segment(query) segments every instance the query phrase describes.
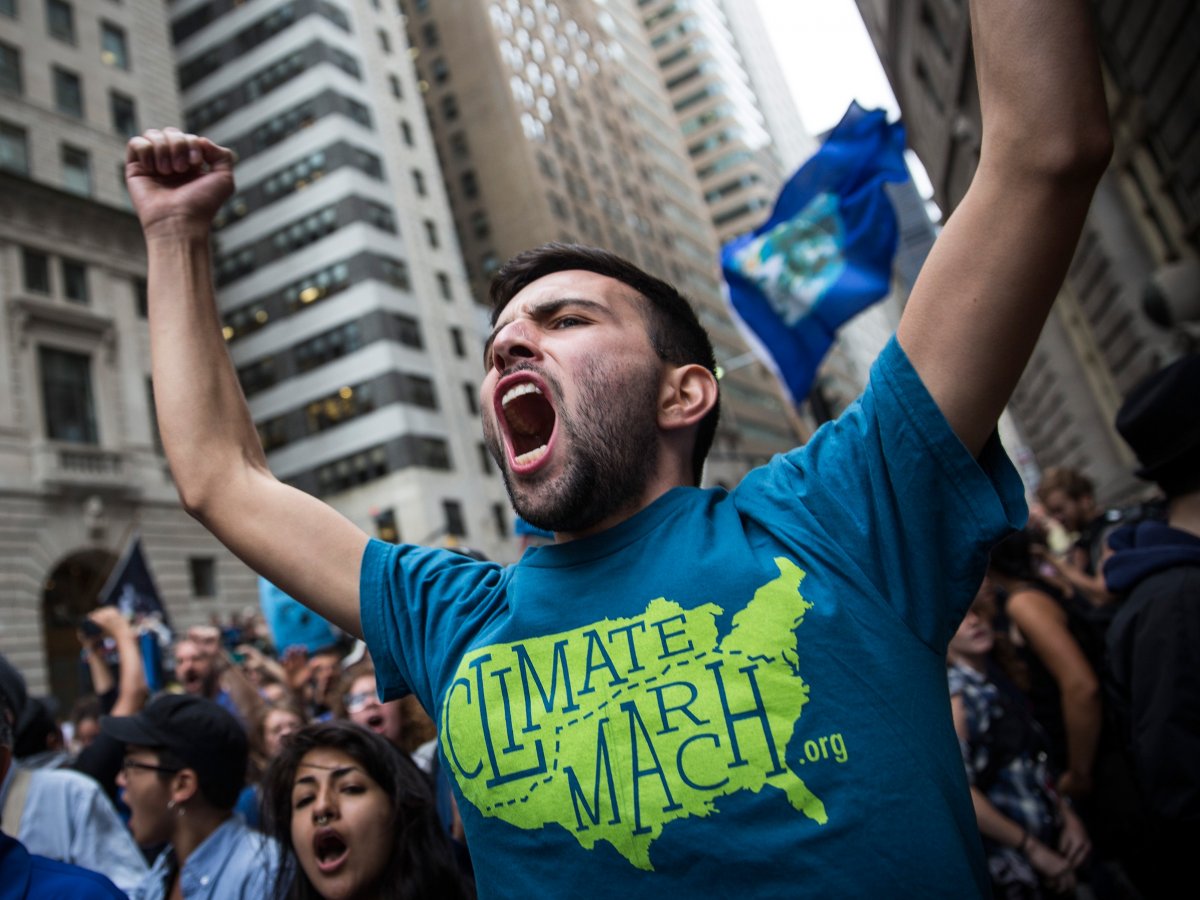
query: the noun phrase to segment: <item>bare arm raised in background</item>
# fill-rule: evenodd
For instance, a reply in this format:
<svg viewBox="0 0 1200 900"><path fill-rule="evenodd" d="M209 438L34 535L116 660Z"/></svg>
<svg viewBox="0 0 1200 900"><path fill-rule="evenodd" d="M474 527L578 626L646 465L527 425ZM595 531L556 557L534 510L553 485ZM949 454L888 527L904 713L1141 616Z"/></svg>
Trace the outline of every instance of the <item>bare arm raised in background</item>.
<svg viewBox="0 0 1200 900"><path fill-rule="evenodd" d="M270 471L223 339L213 291L210 241L212 217L234 190L231 152L206 140L171 128L151 131L128 142L126 173L130 194L146 237L153 384L160 431L183 506L250 567L352 635L362 636L358 608L358 576L367 534L326 504L277 480Z"/></svg>
<svg viewBox="0 0 1200 900"><path fill-rule="evenodd" d="M1100 69L1090 21L1090 5L1080 0L972 0L970 11L983 124L980 164L969 189L936 242L915 285L898 330L898 339L942 412L967 448L977 454L992 431L1028 360L1073 255L1091 197L1112 151Z"/></svg>

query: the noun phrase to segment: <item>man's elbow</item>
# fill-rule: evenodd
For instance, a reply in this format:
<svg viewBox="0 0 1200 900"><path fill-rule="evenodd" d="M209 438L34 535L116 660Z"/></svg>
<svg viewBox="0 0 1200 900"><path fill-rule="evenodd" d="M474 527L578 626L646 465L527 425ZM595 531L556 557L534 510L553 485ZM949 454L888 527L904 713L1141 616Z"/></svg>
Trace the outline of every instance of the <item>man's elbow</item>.
<svg viewBox="0 0 1200 900"><path fill-rule="evenodd" d="M1062 183L1094 186L1104 174L1112 159L1114 148L1112 133L1106 118L1096 122L1091 122L1064 133L1049 135L1033 142L1033 146L1027 146L1022 154L1025 164L1041 174Z"/></svg>

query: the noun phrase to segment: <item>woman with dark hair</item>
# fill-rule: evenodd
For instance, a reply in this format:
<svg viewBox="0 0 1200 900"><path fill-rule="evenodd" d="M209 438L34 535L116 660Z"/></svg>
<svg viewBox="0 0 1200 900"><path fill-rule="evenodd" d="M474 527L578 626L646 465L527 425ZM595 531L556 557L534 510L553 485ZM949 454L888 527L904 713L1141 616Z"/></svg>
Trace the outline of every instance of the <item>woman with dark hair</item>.
<svg viewBox="0 0 1200 900"><path fill-rule="evenodd" d="M1082 604L1072 595L1064 592L1039 573L1034 540L1028 531L1018 531L997 544L990 555L987 579L1007 596L1003 611L1008 621L1008 636L1027 668L1028 684L1023 685L1030 697L1034 717L1049 735L1051 760L1060 774L1058 790L1077 801L1091 794L1094 765L1102 722L1101 699L1094 655Z"/></svg>
<svg viewBox="0 0 1200 900"><path fill-rule="evenodd" d="M474 892L460 877L449 841L440 826L427 780L407 755L396 751L384 738L348 721L309 724L290 735L264 777L263 826L290 853L275 887L276 900L348 900L352 898L464 898L474 897Z"/></svg>

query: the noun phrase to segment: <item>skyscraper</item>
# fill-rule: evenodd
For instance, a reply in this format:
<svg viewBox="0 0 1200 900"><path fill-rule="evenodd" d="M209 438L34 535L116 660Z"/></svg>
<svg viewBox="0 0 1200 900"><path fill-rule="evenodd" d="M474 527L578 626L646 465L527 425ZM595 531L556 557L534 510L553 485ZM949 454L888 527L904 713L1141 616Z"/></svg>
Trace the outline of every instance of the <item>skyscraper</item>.
<svg viewBox="0 0 1200 900"><path fill-rule="evenodd" d="M1102 501L1121 501L1145 489L1132 475L1133 459L1111 424L1122 398L1134 383L1179 352L1181 336L1158 327L1144 312L1143 297L1160 272L1200 258L1200 153L1196 152L1200 129L1195 112L1200 68L1193 39L1200 24L1200 9L1185 0L1138 3L1129 0L1095 1L1098 35L1111 89L1115 147L1113 162L1098 189L1065 284L1010 407L1040 466L1067 465L1084 470L1096 483ZM859 7L903 110L911 141L926 164L939 205L949 212L961 198L978 162L980 109L970 53L966 4L944 0L893 3L859 0ZM1200 290L1193 275L1192 294Z"/></svg>
<svg viewBox="0 0 1200 900"><path fill-rule="evenodd" d="M457 240L396 4L318 0L176 2L171 15L187 127L236 150L238 191L217 217L215 278L225 334L274 474L329 502L365 529L389 540L468 544L498 559L512 558L511 514L500 480L481 440L477 404L482 324L466 283Z"/></svg>
<svg viewBox="0 0 1200 900"><path fill-rule="evenodd" d="M713 338L720 363L745 359L746 347L724 308L718 271L718 245L659 66L640 8L633 0L601 3L594 0L502 0L404 0L408 29L474 295L483 298L490 275L510 255L549 240L567 240L607 247L675 283L693 302ZM779 392L764 368L756 364L729 368L722 381L722 418L706 476L707 482L734 484L748 468L797 443L795 429L782 414Z"/></svg>
<svg viewBox="0 0 1200 900"><path fill-rule="evenodd" d="M144 245L123 184L124 142L144 125L180 119L164 3L154 0L96 3L61 0L0 0L0 373L0 641L0 650L28 675L32 692L52 690L65 703L79 690L79 650L76 629L131 534L140 529L149 561L174 622L184 626L255 603L253 575L180 509L153 423L146 322Z"/></svg>

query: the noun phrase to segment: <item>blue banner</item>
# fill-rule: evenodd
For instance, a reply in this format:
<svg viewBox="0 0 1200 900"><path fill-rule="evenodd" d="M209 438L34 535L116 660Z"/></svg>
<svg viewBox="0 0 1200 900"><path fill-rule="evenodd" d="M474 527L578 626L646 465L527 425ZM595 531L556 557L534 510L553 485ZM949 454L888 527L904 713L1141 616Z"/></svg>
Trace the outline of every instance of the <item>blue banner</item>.
<svg viewBox="0 0 1200 900"><path fill-rule="evenodd" d="M261 609L277 653L280 658L290 646L302 646L311 654L336 644L340 633L325 619L285 593L269 581L259 577L259 596Z"/></svg>
<svg viewBox="0 0 1200 900"><path fill-rule="evenodd" d="M783 187L770 218L754 232L735 239L722 248L722 268L733 310L761 344L795 405L807 398L818 367L841 325L888 294L898 239L897 219L884 187L885 182L903 182L909 177L904 158L905 133L901 123L888 124L885 110L865 110L853 101L839 124L830 133L820 148Z"/></svg>

